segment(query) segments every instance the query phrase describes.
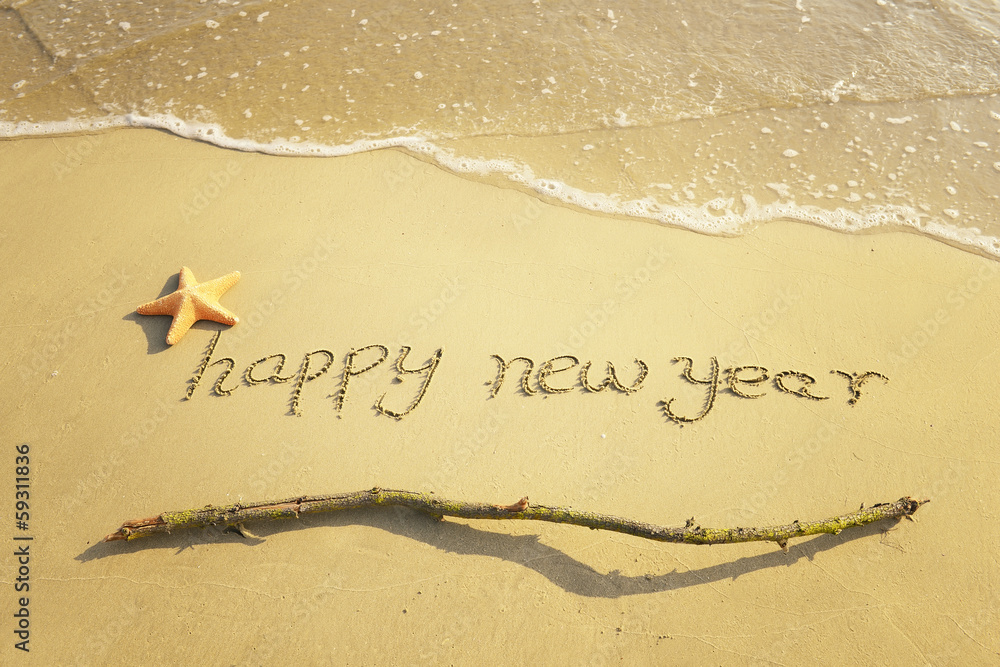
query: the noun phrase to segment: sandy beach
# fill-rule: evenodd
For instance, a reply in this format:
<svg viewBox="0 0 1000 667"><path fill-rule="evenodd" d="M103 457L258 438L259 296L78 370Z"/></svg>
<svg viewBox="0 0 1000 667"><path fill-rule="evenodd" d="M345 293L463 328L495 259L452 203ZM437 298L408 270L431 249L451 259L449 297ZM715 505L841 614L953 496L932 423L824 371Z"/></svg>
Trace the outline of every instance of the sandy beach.
<svg viewBox="0 0 1000 667"><path fill-rule="evenodd" d="M769 222L738 238L721 238L551 205L526 194L455 176L395 149L331 159L285 158L231 151L146 129L100 134L0 142L0 173L7 213L0 228L5 318L0 326L8 490L15 485L15 446L30 448L30 654L14 649L16 556L8 547L2 562L5 664L209 663L218 664L619 664L989 664L1000 655L997 549L996 344L1000 310L997 262L912 233L845 235L794 222ZM519 497L667 525L748 526L817 519L908 496L932 500L910 520L793 541L787 555L770 543L702 547L659 543L552 523L435 520L405 509L364 510L252 525L257 540L208 528L116 544L99 541L126 520L212 504L368 489L374 486L434 492L444 497L507 504ZM135 315L136 306L174 291L182 265L205 281L239 270L243 277L220 301L242 319L233 328L201 321L174 347L164 343L170 318ZM561 356L555 367L590 362L595 383L610 360L626 386L649 367L638 391L586 391L575 368L538 380L540 366ZM245 370L263 358L256 376L297 373L322 350L333 359L326 373L303 383L296 402L293 382L248 383ZM533 360L527 395L514 364L494 397L495 356ZM387 361L352 379L341 406L335 400L350 352L360 365L377 359L383 345ZM441 353L434 373L398 375L392 365L406 346L405 368L419 369ZM717 392L683 379L686 357L694 378L707 379L718 364ZM211 364L187 400L188 389L218 331ZM7 544L18 532L8 511Z"/></svg>

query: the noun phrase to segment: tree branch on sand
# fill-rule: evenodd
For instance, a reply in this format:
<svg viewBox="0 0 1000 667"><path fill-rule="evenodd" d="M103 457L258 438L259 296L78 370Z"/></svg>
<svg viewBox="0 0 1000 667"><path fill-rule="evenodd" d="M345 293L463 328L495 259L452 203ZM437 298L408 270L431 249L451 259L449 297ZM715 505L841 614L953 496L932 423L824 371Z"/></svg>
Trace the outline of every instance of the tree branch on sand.
<svg viewBox="0 0 1000 667"><path fill-rule="evenodd" d="M693 544L730 544L757 541L772 541L787 552L789 539L825 533L837 534L845 529L867 525L881 520L910 518L920 506L930 501L904 497L894 502L877 504L854 512L816 521L804 522L796 520L789 524L764 527L704 528L689 519L684 527L664 527L614 516L577 510L572 508L529 504L527 496L507 506L442 499L433 494L376 488L369 490L337 494L295 497L283 500L243 503L164 513L149 518L127 521L116 531L104 538L105 542L133 539L186 528L225 525L245 536L253 536L242 524L247 521L297 518L304 514L385 506L403 506L427 513L439 519L448 516L472 519L513 520L534 520L575 525L592 529L613 531L662 542Z"/></svg>

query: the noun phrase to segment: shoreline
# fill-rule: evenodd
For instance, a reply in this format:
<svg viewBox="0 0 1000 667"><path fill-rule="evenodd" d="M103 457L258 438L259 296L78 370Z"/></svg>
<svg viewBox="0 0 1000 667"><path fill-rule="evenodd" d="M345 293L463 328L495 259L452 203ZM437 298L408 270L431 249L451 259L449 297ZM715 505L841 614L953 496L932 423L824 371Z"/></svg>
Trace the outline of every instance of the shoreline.
<svg viewBox="0 0 1000 667"><path fill-rule="evenodd" d="M745 191L738 197L721 195L697 205L681 206L647 196L629 199L617 193L585 190L557 178L564 166L556 163L533 166L517 157L498 157L504 153L494 145L495 158L471 157L476 151L483 152L493 139L472 137L457 141L411 136L359 141L335 146L275 139L267 143L227 137L222 127L211 123L189 122L167 115L143 116L129 113L90 121L92 127L71 133L68 128L78 121L47 123L56 127L56 138L86 137L54 169L58 181L74 170L73 157L81 161L101 140L87 139L122 130L152 130L226 150L280 157L310 157L331 158L394 149L460 178L526 193L539 200L539 204L554 204L584 213L645 222L715 236L739 236L758 226L780 220L797 222L849 234L858 234L904 231L924 236L962 250L1000 261L1000 237L984 233L977 227L955 227L941 217L930 216L927 204L920 205L868 204L857 210L843 206L832 209L781 197L782 188L787 193L787 184L768 183L768 188L779 188L762 199ZM727 116L687 121L723 127ZM47 137L44 134L4 137L5 142ZM409 167L390 176L388 185L406 178ZM546 166L550 171L536 176L535 169ZM653 132L654 128L625 128L641 132ZM523 217L517 224L530 224L530 219ZM585 137L598 131L576 133ZM465 153L457 153L455 146L462 146ZM866 103L855 103L856 112ZM711 134L702 127L699 134ZM955 209L945 209L957 217ZM870 103L873 108L885 105ZM870 191L865 197L875 198Z"/></svg>

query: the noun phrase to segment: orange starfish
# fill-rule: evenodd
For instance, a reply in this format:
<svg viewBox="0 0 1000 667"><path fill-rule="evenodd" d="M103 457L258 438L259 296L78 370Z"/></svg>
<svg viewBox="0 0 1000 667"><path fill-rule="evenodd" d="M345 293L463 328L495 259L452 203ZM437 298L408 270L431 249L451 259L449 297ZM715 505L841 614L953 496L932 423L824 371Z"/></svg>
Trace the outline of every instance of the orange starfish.
<svg viewBox="0 0 1000 667"><path fill-rule="evenodd" d="M240 272L234 272L208 282L198 284L190 269L182 267L180 271L178 288L175 292L138 307L136 312L145 315L170 315L174 318L166 337L166 344L175 345L197 320L209 320L233 326L239 321L238 317L220 305L218 299L240 279Z"/></svg>

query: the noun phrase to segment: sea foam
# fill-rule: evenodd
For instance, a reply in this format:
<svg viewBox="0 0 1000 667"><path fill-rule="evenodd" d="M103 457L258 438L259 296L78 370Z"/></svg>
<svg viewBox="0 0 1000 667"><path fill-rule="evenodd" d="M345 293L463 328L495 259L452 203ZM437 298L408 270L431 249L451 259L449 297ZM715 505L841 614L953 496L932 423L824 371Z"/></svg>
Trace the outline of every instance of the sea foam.
<svg viewBox="0 0 1000 667"><path fill-rule="evenodd" d="M975 228L959 227L912 207L903 205L871 204L855 209L840 207L829 209L785 199L762 204L748 193L738 197L719 197L699 205L664 203L652 196L628 200L611 193L591 192L554 179L536 175L530 166L510 159L493 159L459 155L427 138L417 135L361 140L341 145L328 145L279 137L267 142L231 137L219 124L189 121L167 114L145 115L130 113L94 118L37 123L0 121L0 137L10 138L48 136L97 132L123 128L141 128L165 130L184 138L206 142L227 149L281 156L338 157L388 148L399 148L429 158L442 167L457 174L485 177L499 175L545 199L593 212L642 219L710 235L735 236L759 224L777 220L792 220L842 232L905 228L939 240L1000 259L1000 238L984 234ZM780 194L787 195L785 188L770 184Z"/></svg>

